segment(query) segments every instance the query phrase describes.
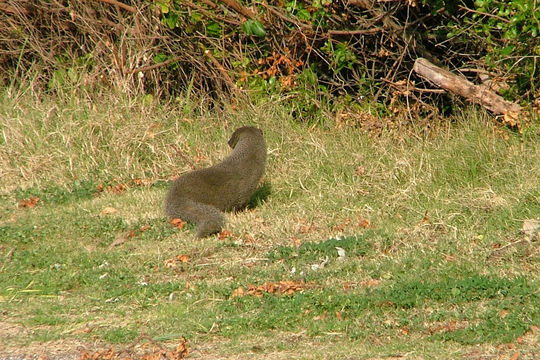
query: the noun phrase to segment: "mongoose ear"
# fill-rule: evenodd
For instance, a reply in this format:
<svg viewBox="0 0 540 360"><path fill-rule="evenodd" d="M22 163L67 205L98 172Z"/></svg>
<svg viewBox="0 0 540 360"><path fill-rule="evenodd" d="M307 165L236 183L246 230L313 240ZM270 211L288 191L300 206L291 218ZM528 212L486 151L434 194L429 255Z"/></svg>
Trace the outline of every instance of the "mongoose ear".
<svg viewBox="0 0 540 360"><path fill-rule="evenodd" d="M234 148L238 142L239 138L240 129L237 129L231 136L231 137L228 142L228 144L231 148L235 149Z"/></svg>

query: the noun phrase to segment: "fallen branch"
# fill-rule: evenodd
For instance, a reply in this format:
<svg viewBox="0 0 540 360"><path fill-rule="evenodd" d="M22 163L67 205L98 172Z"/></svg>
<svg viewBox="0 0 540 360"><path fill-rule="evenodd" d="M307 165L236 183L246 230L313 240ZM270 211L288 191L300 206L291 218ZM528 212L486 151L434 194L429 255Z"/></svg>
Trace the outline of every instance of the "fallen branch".
<svg viewBox="0 0 540 360"><path fill-rule="evenodd" d="M220 0L224 3L229 7L233 9L237 12L250 19L254 18L255 17L255 13L253 13L250 9L246 8L240 4L237 0Z"/></svg>
<svg viewBox="0 0 540 360"><path fill-rule="evenodd" d="M379 32L384 31L384 29L380 27L376 27L376 28L363 29L355 30L329 30L328 33L330 35L356 35L371 34Z"/></svg>
<svg viewBox="0 0 540 360"><path fill-rule="evenodd" d="M173 58L172 58L156 64L145 66L139 67L129 71L128 74L134 74L139 72L143 72L151 70L167 65L171 63L182 59L184 57L178 56Z"/></svg>
<svg viewBox="0 0 540 360"><path fill-rule="evenodd" d="M521 107L515 103L507 101L484 85L476 85L472 83L465 78L454 74L431 63L427 60L423 58L417 58L412 69L419 75L437 86L456 94L464 97L470 101L481 105L496 114L500 114L515 115L521 111Z"/></svg>
<svg viewBox="0 0 540 360"><path fill-rule="evenodd" d="M225 80L229 85L232 89L236 89L236 85L229 75L226 70L212 54L210 50L206 49L204 53L211 61L222 75Z"/></svg>
<svg viewBox="0 0 540 360"><path fill-rule="evenodd" d="M209 18L214 18L219 20L236 26L240 26L241 22L235 20L220 16L215 14L210 11L206 10L203 8L188 1L184 1L184 4L198 11L203 14Z"/></svg>
<svg viewBox="0 0 540 360"><path fill-rule="evenodd" d="M116 0L96 0L98 1L106 3L117 6L127 11L134 13L137 11L136 8L118 1Z"/></svg>

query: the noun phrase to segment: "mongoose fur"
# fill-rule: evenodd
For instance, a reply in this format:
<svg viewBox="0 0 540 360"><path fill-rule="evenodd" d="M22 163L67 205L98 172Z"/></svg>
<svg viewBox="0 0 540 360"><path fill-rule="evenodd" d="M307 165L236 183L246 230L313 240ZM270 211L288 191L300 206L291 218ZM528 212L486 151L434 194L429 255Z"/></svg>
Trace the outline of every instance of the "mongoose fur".
<svg viewBox="0 0 540 360"><path fill-rule="evenodd" d="M229 146L233 149L232 153L221 162L210 167L186 173L174 181L166 196L165 205L165 211L169 218L179 218L196 224L197 230L196 237L204 237L221 231L225 223L223 211L239 210L245 206L255 191L264 171L266 160L266 146L261 129L247 126L235 130L228 142Z"/></svg>

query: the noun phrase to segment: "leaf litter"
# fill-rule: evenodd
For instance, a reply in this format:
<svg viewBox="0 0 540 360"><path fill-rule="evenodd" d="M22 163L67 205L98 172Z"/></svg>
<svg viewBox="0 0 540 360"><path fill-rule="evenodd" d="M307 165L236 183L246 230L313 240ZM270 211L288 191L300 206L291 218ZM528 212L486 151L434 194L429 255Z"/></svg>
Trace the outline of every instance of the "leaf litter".
<svg viewBox="0 0 540 360"><path fill-rule="evenodd" d="M188 358L190 353L187 341L182 335L179 340L178 345L172 349L166 347L154 341L149 337L145 335L141 335L134 343L124 350L116 351L112 349L108 349L100 351L91 351L83 350L80 355L79 360L179 360ZM145 352L138 351L134 348L141 348ZM147 342L140 344L142 340L147 340Z"/></svg>
<svg viewBox="0 0 540 360"><path fill-rule="evenodd" d="M250 296L262 297L264 293L271 294L277 294L282 295L284 294L290 296L297 292L301 292L310 286L303 281L282 280L277 282L266 282L261 285L256 285L252 284L248 285L247 289L240 287L234 290L230 298Z"/></svg>

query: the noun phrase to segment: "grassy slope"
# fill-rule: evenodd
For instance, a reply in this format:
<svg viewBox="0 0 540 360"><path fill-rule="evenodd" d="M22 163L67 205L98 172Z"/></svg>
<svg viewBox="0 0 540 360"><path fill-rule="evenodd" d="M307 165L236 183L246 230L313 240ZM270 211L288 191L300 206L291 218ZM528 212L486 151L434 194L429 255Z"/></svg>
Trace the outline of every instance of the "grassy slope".
<svg viewBox="0 0 540 360"><path fill-rule="evenodd" d="M311 127L294 123L278 103L218 115L146 105L142 101L105 98L90 102L77 98L62 102L25 97L15 100L4 94L0 107L0 326L6 329L19 329L0 336L0 349L33 349L35 342L73 341L128 344L143 332L163 342L186 335L196 357L252 358L253 354L266 358L336 358L355 355L363 358L396 356L453 358L520 353L522 358L531 358L538 349L540 315L538 241L531 241L519 233L524 219L540 218L540 139L537 122L520 135L495 129L488 119L474 111L424 137L420 131L405 135L389 131L372 136L352 127ZM227 155L227 136L240 124L255 124L264 129L270 155L265 179L272 191L265 204L252 210L228 216L229 237L193 241L192 229L177 230L170 228L160 209L167 183L157 182L152 186L130 186L121 194L105 191L96 196L97 185L128 183L133 178L164 180L191 168L188 160L205 167ZM265 294L261 296L231 297L235 289L282 280L306 281L306 288L291 295ZM35 208L17 209L18 201L37 195L41 199ZM189 263L166 263L178 255L189 255ZM345 249L348 257L340 261L335 246ZM111 242L124 237L125 243L110 249ZM324 269L312 268L329 257Z"/></svg>

